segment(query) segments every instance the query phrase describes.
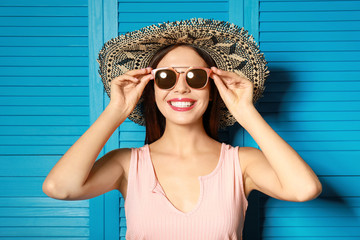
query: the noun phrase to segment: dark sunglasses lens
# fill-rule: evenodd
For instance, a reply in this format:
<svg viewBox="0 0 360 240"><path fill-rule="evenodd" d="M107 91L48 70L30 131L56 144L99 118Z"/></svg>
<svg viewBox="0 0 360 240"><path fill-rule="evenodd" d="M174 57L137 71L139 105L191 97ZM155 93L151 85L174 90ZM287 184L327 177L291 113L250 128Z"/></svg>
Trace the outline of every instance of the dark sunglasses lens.
<svg viewBox="0 0 360 240"><path fill-rule="evenodd" d="M162 89L169 89L173 87L175 85L176 81L176 75L174 71L165 69L166 70L160 70L156 72L155 76L155 80L158 87Z"/></svg>
<svg viewBox="0 0 360 240"><path fill-rule="evenodd" d="M205 70L201 69L193 69L189 71L188 71L186 75L186 80L189 86L193 88L202 88L206 85L207 81L207 73Z"/></svg>

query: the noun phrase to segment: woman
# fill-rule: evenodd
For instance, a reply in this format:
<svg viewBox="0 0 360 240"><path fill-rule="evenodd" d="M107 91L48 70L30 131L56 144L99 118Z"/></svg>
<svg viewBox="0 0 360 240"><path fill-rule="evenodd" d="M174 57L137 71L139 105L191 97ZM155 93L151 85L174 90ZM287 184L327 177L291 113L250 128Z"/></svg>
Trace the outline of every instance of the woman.
<svg viewBox="0 0 360 240"><path fill-rule="evenodd" d="M48 196L59 199L70 200L89 199L115 189L121 192L125 200L125 209L127 221L127 239L241 239L242 230L247 206L247 198L252 190L257 190L277 199L292 201L306 201L317 197L321 191L321 185L316 175L304 161L264 120L254 106L254 96L258 96L262 86L257 86L245 76L232 71L221 70L216 65L222 61L214 61L205 47L198 47L185 41L181 43L173 43L156 50L147 63L150 67L128 71L111 80L111 101L99 118L65 154L53 168L44 182L43 189ZM147 134L145 147L113 150L95 162L99 153L111 135L129 115L138 122L145 121ZM229 119L220 114L222 101L233 118L249 132L262 150L250 147L234 147L217 141L217 127ZM109 84L103 75L105 90ZM195 28L193 21L190 28Z"/></svg>

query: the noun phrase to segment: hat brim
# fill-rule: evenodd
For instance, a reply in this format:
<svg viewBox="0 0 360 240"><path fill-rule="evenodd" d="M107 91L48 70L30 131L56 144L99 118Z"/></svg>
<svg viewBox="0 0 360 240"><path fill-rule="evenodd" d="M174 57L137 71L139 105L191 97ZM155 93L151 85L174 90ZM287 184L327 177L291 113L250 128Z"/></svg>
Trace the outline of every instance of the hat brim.
<svg viewBox="0 0 360 240"><path fill-rule="evenodd" d="M134 69L139 69L148 67L150 61L155 54L162 48L171 45L182 43L188 44L201 49L209 54L217 64L217 67L223 70L234 72L248 79L254 83L253 103L256 103L261 96L265 88L264 83L269 74L267 63L257 44L252 37L246 30L228 22L209 19L194 18L188 20L169 22L148 26L138 30L124 34L112 39L105 43L99 54L98 62L100 66L99 72L106 92L111 98L110 83L112 79ZM145 124L144 118L142 114L141 104L142 98L128 118L141 125ZM232 115L229 113L220 117L220 127L224 127L229 125L233 125L236 121Z"/></svg>

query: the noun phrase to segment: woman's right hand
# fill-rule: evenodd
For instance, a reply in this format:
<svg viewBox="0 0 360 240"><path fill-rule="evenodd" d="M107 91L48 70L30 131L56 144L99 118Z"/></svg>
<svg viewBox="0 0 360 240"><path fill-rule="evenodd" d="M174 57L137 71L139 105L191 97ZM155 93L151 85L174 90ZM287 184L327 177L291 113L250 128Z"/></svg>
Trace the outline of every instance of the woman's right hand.
<svg viewBox="0 0 360 240"><path fill-rule="evenodd" d="M143 69L137 69L126 72L126 73L115 78L110 82L111 93L111 97L109 105L113 106L119 109L121 109L129 114L132 112L141 96L142 92L149 81L153 78L151 73L152 67L148 67Z"/></svg>

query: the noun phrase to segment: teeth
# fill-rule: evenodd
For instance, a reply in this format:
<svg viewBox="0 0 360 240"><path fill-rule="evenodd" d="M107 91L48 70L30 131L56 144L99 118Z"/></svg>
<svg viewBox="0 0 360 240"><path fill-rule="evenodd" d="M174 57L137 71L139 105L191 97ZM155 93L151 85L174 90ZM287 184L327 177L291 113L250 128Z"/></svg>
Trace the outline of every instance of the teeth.
<svg viewBox="0 0 360 240"><path fill-rule="evenodd" d="M177 107L184 108L192 106L194 103L195 102L170 102L171 105Z"/></svg>

